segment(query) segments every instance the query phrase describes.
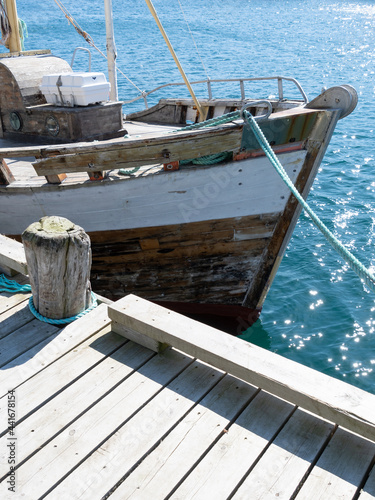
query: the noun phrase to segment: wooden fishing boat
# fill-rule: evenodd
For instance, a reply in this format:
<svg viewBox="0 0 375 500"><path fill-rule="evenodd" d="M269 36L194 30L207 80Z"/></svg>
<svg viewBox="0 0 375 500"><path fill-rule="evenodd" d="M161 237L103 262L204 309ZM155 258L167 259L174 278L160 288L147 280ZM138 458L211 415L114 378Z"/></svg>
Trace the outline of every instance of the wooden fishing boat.
<svg viewBox="0 0 375 500"><path fill-rule="evenodd" d="M259 78L239 78L239 98L212 97L212 80L206 81L208 98L196 100L194 93L190 98L161 98L156 105L123 117L121 101L103 102L85 106L48 104L40 89L43 76L51 74L69 74L73 71L66 62L47 53L24 54L0 58L0 156L2 160L0 183L0 232L18 239L28 225L47 215L63 216L84 228L91 238L93 259L91 282L93 290L114 300L130 292L185 313L235 317L240 327L246 327L258 317L268 290L296 224L301 208L264 153L246 119L247 111L253 115L298 191L307 197L338 120L353 111L358 100L355 90L347 85L330 88L310 102L296 80L277 76L262 79L274 80L279 96L265 101L245 95L245 82ZM286 81L294 83L301 97L286 99L282 86Z"/></svg>

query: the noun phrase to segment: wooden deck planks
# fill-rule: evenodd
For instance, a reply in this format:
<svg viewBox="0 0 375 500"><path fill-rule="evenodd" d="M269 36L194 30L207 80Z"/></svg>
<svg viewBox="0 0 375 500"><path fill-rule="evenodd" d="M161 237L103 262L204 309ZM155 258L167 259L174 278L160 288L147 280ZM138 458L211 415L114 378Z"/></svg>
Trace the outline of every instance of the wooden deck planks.
<svg viewBox="0 0 375 500"><path fill-rule="evenodd" d="M359 500L373 500L375 497L375 464L372 469L369 477L365 484L359 497Z"/></svg>
<svg viewBox="0 0 375 500"><path fill-rule="evenodd" d="M0 340L0 368L14 359L40 343L56 334L59 330L56 326L52 326L46 323L42 323L35 319L4 338Z"/></svg>
<svg viewBox="0 0 375 500"><path fill-rule="evenodd" d="M321 500L325 499L336 500L353 497L367 470L375 456L375 443L361 438L342 429L338 429L329 444L306 480L297 496L297 500L310 500L312 497L315 500Z"/></svg>
<svg viewBox="0 0 375 500"><path fill-rule="evenodd" d="M108 308L111 319L128 327L157 341L169 344L246 381L272 393L322 417L335 422L350 430L375 441L375 396L345 383L263 349L187 318L182 321L177 331L174 325L179 323L179 314L132 295L128 295Z"/></svg>
<svg viewBox="0 0 375 500"><path fill-rule="evenodd" d="M16 272L20 273L27 274L27 266L25 254L23 246L18 242L12 239L6 237L0 234L0 272L10 269Z"/></svg>
<svg viewBox="0 0 375 500"><path fill-rule="evenodd" d="M61 330L56 328L55 326L49 325L51 330L56 333L54 337L48 336L42 341L27 350L25 350L16 357L2 366L0 370L0 397L4 395L8 389L15 388L54 362L59 358L108 325L110 321L107 315L107 306L101 305L86 316L84 316ZM14 338L8 335L4 341L4 345L11 344Z"/></svg>
<svg viewBox="0 0 375 500"><path fill-rule="evenodd" d="M265 392L260 392L251 403L203 459L170 498L174 500L218 498L216 499L224 499L229 497L256 461L268 447L269 443L279 431L288 419L295 408L291 405Z"/></svg>
<svg viewBox="0 0 375 500"><path fill-rule="evenodd" d="M60 485L55 489L55 493L61 498L82 498L92 499L93 495L100 497L104 495L134 467L143 457L149 453L180 420L223 376L221 372L199 362L194 362L141 409L120 429L104 443L77 469Z"/></svg>
<svg viewBox="0 0 375 500"><path fill-rule="evenodd" d="M1 325L0 330L0 339L6 336L16 330L20 328L34 319L34 317L30 310L28 306L28 300L25 298L21 301L12 308L2 313L2 315L0 311L0 321Z"/></svg>
<svg viewBox="0 0 375 500"><path fill-rule="evenodd" d="M249 491L255 498L264 499L269 498L290 499L298 488L316 458L330 436L334 429L333 425L302 410L298 409L292 416L241 485L233 497L236 500L249 498Z"/></svg>
<svg viewBox="0 0 375 500"><path fill-rule="evenodd" d="M0 369L0 408L4 409L7 387L16 387L17 409L16 432L18 447L17 493L25 498L70 499L100 499L104 496L115 499L225 499L229 498L260 499L351 499L369 500L375 498L375 471L371 471L375 457L375 443L343 429L256 387L173 348L161 355L112 333L106 307L104 303L91 313L26 350L20 347L20 354ZM8 471L6 446L8 434L0 436L0 498L17 498L8 494L5 477ZM11 340L14 334L32 325L33 320L23 324L14 332L8 331L1 341ZM25 301L13 306L15 316L21 312L26 321ZM186 319L179 317L179 323L173 323L177 333L181 334ZM0 412L0 430L6 431L6 415ZM10 320L9 309L0 309L0 316Z"/></svg>
<svg viewBox="0 0 375 500"><path fill-rule="evenodd" d="M151 358L154 354L147 349L131 342L127 342L118 349L110 356L105 358L80 378L73 384L68 387L46 403L38 410L17 426L17 434L22 443L18 455L18 463L22 462L34 452L36 448L43 445L73 422L89 408L101 399L116 385L122 382L136 370ZM0 456L0 478L6 473L5 463ZM113 341L113 334L105 334L108 342ZM124 363L124 359L128 359L128 364ZM38 432L38 429L43 429L43 432ZM0 439L0 449L3 444ZM70 403L74 401L74 406Z"/></svg>
<svg viewBox="0 0 375 500"><path fill-rule="evenodd" d="M118 335L112 334L110 338L100 332L79 346L62 358L53 363L21 385L17 390L19 401L17 409L17 421L23 420L25 416L33 412L40 406L52 398L62 390L67 387L77 378L81 377L88 369L90 369L98 363L105 357L113 353L114 350L121 346L125 342ZM0 435L7 430L3 428L0 428ZM0 405L0 419L1 417L2 408ZM34 397L28 397L31 393Z"/></svg>
<svg viewBox="0 0 375 500"><path fill-rule="evenodd" d="M194 468L195 464L212 444L217 439L223 434L230 423L255 394L257 389L230 376L226 376L213 389L180 423L160 444L151 454L147 456L131 475L116 489L111 498L120 499L152 498L155 491L162 497L166 497L179 483L189 469Z"/></svg>

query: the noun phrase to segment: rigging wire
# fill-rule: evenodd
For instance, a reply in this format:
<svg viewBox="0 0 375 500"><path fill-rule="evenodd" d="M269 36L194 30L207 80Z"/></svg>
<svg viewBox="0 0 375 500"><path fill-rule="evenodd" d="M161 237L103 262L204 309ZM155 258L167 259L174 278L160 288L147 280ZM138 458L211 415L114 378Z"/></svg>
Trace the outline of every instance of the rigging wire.
<svg viewBox="0 0 375 500"><path fill-rule="evenodd" d="M210 80L210 78L207 71L197 45L193 34L191 30L187 19L184 11L181 4L180 0L177 0L179 4L181 11L187 26L189 32L196 49L197 53L202 65L204 71L208 80Z"/></svg>
<svg viewBox="0 0 375 500"><path fill-rule="evenodd" d="M84 31L70 14L69 12L60 0L54 0L54 1L64 14L68 21L71 23L78 33L80 35L85 39L88 44L96 50L107 60L106 54L101 51L95 44L91 36L85 31ZM138 86L119 69L116 64L116 70L131 84L142 94L143 92Z"/></svg>

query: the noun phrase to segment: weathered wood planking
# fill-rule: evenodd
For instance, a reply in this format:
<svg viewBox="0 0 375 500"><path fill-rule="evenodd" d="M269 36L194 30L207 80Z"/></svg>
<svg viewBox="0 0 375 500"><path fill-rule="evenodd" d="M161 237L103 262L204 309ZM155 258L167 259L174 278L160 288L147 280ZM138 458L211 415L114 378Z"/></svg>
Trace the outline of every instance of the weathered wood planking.
<svg viewBox="0 0 375 500"><path fill-rule="evenodd" d="M322 417L332 421L350 430L375 441L375 396L277 355L190 319L182 319L178 314L144 300L133 295L129 295L109 307L108 312L110 318L158 341L167 343L189 354L213 365L295 404ZM173 326L180 322L179 329Z"/></svg>
<svg viewBox="0 0 375 500"><path fill-rule="evenodd" d="M375 497L375 466L373 466L368 479L363 487L362 491L358 498L360 499L358 500L373 500Z"/></svg>
<svg viewBox="0 0 375 500"><path fill-rule="evenodd" d="M163 434L163 424L168 428L171 420L164 417L168 414L168 409L173 404L172 418L178 420L193 403L195 391L202 394L216 383L219 376L219 371L214 378L209 367L197 363L191 364L192 360L176 352L168 351L161 357L153 357L144 368L122 383L39 451L20 468L18 475L19 486L22 492L36 498L53 486L67 473L72 472L54 491L56 498L74 498L84 494L91 498L96 495L100 497L117 481L114 476L107 477L107 471L97 466L96 461L107 461L110 457L110 450L103 455L103 441L113 434L112 439L107 440L106 447L113 443L120 460L126 460L131 467L137 459L135 452L139 446L149 450L150 442L136 437L139 433L149 434L149 439L157 441ZM175 376L190 363L190 367L180 376L186 381L181 388L181 379ZM181 403L176 402L176 388L178 386ZM123 426L135 412L130 426ZM83 457L87 458L83 463L83 470L76 466L81 463ZM163 386L169 384L169 388L158 394ZM121 477L123 469L119 465L117 472ZM100 478L100 489L103 493L99 494L97 482ZM147 406L143 406L152 396L155 396ZM169 358L169 363L165 363L165 356ZM119 439L124 445L118 447ZM120 431L125 428L125 437ZM157 423L161 423L160 427L155 425L155 418ZM184 399L184 388L187 394ZM127 454L122 453L125 447ZM92 490L89 486L94 482Z"/></svg>
<svg viewBox="0 0 375 500"><path fill-rule="evenodd" d="M297 409L280 432L242 483L233 498L247 500L251 491L253 498L292 498L305 477L308 473L311 465L324 447L335 429L334 425L318 418L300 409ZM214 477L210 476L210 484L217 477L217 473ZM203 492L199 491L200 497ZM207 482L204 488L207 489Z"/></svg>
<svg viewBox="0 0 375 500"><path fill-rule="evenodd" d="M97 350L98 346L102 350L96 352L98 361L90 370L86 370L83 374L75 383L68 386L62 391L57 393L37 410L17 425L17 435L22 437L22 446L18 454L18 462L23 461L34 452L37 447L41 446L65 427L75 420L91 406L97 402L109 392L115 386L131 375L154 355L151 351L131 342L124 344L117 336L103 331L93 337L93 343L85 342L83 349L90 356L90 349ZM6 461L0 461L0 478L7 473L7 466ZM105 354L115 348L121 346L109 356ZM44 431L39 433L34 432L38 428ZM0 438L0 448L3 443ZM25 386L31 387L29 382ZM21 396L25 397L26 391ZM74 406L70 403L74 401ZM6 439L6 434L2 439Z"/></svg>
<svg viewBox="0 0 375 500"><path fill-rule="evenodd" d="M8 335L0 340L0 368L9 363L13 360L44 341L47 339L53 338L58 333L59 328L46 323L43 323L36 319L34 320Z"/></svg>
<svg viewBox="0 0 375 500"><path fill-rule="evenodd" d="M93 256L91 282L94 290L113 299L121 297L126 293L136 293L148 299L208 303L240 304L253 274L261 263L263 252L270 238L277 219L277 213L262 217L249 217L171 225L166 228L158 226L135 230L113 231L90 233ZM198 276L202 276L198 287L196 281ZM226 282L226 288L222 287L222 282ZM227 292L228 289L232 290L229 297Z"/></svg>
<svg viewBox="0 0 375 500"><path fill-rule="evenodd" d="M84 316L60 330L58 335L48 336L43 340L28 349L22 349L19 345L17 356L3 366L0 372L0 385L1 389L0 398L6 393L7 387L16 388L30 378L34 377L37 373L44 369L78 345L109 325L110 321L107 315L107 308L104 304L91 311L89 316ZM16 330L12 334L4 339L4 345L12 344L14 339L13 335L17 334L20 330ZM49 324L51 332L56 332L56 327ZM28 327L24 327L24 331L28 331Z"/></svg>
<svg viewBox="0 0 375 500"><path fill-rule="evenodd" d="M0 311L0 321L1 325L0 332L0 339L20 328L34 319L34 317L30 310L28 306L28 298L24 297L23 300L20 296L20 302L12 308L5 311L4 312Z"/></svg>
<svg viewBox="0 0 375 500"><path fill-rule="evenodd" d="M193 467L214 441L220 437L230 425L231 422L256 393L256 388L227 375L209 393L191 412L162 442L153 453L147 456L130 476L126 478L111 496L112 500L127 498L153 498L156 490L159 498L165 498L183 478L187 470Z"/></svg>
<svg viewBox="0 0 375 500"><path fill-rule="evenodd" d="M194 132L181 132L147 139L143 136L139 139L124 139L122 144L117 142L105 148L101 145L93 145L88 152L86 147L81 149L76 147L68 149L68 153L64 156L51 151L52 157L48 158L42 158L33 164L38 175L45 175L74 172L86 172L144 165L159 163L168 163L172 161L184 160L227 151L237 150L240 146L242 127L232 125L230 129L226 127L218 129L204 130ZM44 150L43 154L46 155L48 150Z"/></svg>
<svg viewBox="0 0 375 500"><path fill-rule="evenodd" d="M17 413L16 433L18 446L17 493L27 498L88 499L104 497L160 500L164 498L182 499L273 498L336 498L335 493L343 500L356 499L362 488L365 500L372 498L373 478L367 479L375 452L375 444L325 421L247 383L179 352L172 348L159 355L111 332L105 305L63 328L54 339L35 350L34 346L0 370L0 387L5 390L0 400L2 432L0 439L0 489L2 498L9 498L4 484L9 470L6 425L6 388L16 387ZM179 316L182 322L174 325L175 330L182 331L187 319Z"/></svg>
<svg viewBox="0 0 375 500"><path fill-rule="evenodd" d="M199 492L198 498L227 498L248 470L253 461L255 461L267 446L269 441L288 419L294 408L290 405L261 391L251 402L234 422L220 427L221 433L220 438L215 444L215 434L212 440L215 445L207 456L200 447L201 436L193 434L194 426L190 431L186 430L186 436L180 445L182 449L178 447L170 450L170 456L166 453L172 446L172 440L176 439L179 430L173 431L161 444L154 456L150 455L133 474L119 488L119 492L114 491L114 499L124 498L126 492L130 490L129 498L138 498L136 484L139 488L141 497L147 498L152 488L160 490L162 498L167 490L174 491L183 478L183 472L193 467L188 477L182 484L182 488L177 490L171 498L181 499L192 498ZM189 444L191 449L185 449L186 468L181 450ZM196 489L196 484L205 484L202 492ZM180 467L180 471L174 469L176 465ZM149 474L145 467L149 466Z"/></svg>
<svg viewBox="0 0 375 500"><path fill-rule="evenodd" d="M28 274L26 258L24 249L22 244L12 239L0 234L0 273L2 269L10 269L19 273L26 275Z"/></svg>
<svg viewBox="0 0 375 500"><path fill-rule="evenodd" d="M4 159L0 159L0 184L3 185L8 185L13 182L15 181L15 179L5 160ZM1 126L1 121L0 123L0 128Z"/></svg>
<svg viewBox="0 0 375 500"><path fill-rule="evenodd" d="M329 498L331 500L339 500L346 497L353 498L357 490L357 487L365 476L368 468L374 459L374 444L364 439L358 439L358 437L341 429L338 429L330 442L329 446L326 448L300 490L297 497L298 500L310 500L312 497L315 500L321 500Z"/></svg>

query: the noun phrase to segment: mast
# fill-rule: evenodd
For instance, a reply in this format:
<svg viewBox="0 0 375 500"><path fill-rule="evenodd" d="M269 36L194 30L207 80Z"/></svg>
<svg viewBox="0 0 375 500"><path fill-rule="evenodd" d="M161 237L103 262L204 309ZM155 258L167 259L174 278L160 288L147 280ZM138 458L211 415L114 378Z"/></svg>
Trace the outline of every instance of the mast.
<svg viewBox="0 0 375 500"><path fill-rule="evenodd" d="M117 77L116 68L116 50L114 36L113 21L112 4L112 0L104 0L105 8L106 32L107 61L108 65L108 73L109 81L111 85L110 97L111 101L118 101Z"/></svg>
<svg viewBox="0 0 375 500"><path fill-rule="evenodd" d="M22 50L20 38L19 34L18 21L17 9L16 4L16 0L5 0L6 10L9 22L11 28L11 32L9 40L9 48L10 52L21 52Z"/></svg>
<svg viewBox="0 0 375 500"><path fill-rule="evenodd" d="M148 6L151 13L155 20L168 47L184 81L193 99L198 111L200 119L203 120L203 112L198 100L179 61L177 56L162 25L153 5L151 0L145 0Z"/></svg>

